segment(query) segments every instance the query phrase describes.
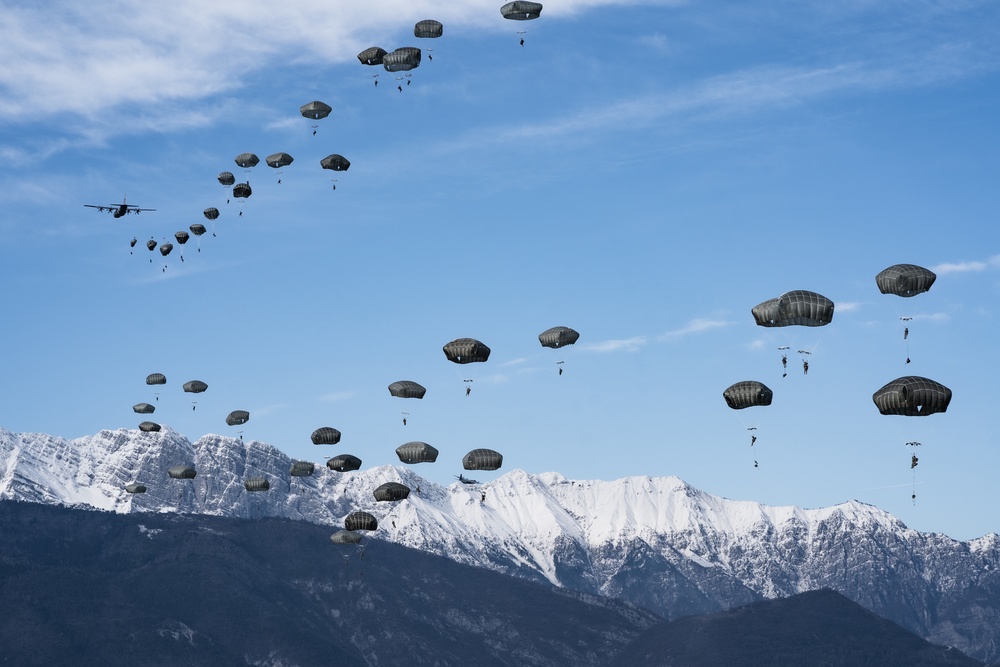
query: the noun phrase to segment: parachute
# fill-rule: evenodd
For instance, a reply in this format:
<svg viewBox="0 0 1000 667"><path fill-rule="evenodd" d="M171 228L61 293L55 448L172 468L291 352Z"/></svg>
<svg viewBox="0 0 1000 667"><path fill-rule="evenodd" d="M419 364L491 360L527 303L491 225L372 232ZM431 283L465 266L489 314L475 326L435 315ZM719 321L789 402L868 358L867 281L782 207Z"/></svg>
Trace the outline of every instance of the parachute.
<svg viewBox="0 0 1000 667"><path fill-rule="evenodd" d="M230 426L242 425L249 421L250 415L248 411L242 410L233 410L226 418L226 423Z"/></svg>
<svg viewBox="0 0 1000 667"><path fill-rule="evenodd" d="M188 393L201 393L207 390L208 386L207 384L199 380L193 380L188 382L184 383L183 390Z"/></svg>
<svg viewBox="0 0 1000 667"><path fill-rule="evenodd" d="M558 349L564 346L573 344L579 339L579 333L571 328L562 326L558 326L546 330L538 335L538 339L543 347Z"/></svg>
<svg viewBox="0 0 1000 667"><path fill-rule="evenodd" d="M157 432L161 430L161 426L154 422L148 421L144 421L139 424L139 429L143 432Z"/></svg>
<svg viewBox="0 0 1000 667"><path fill-rule="evenodd" d="M168 470L168 474L171 478L178 479L194 479L197 473L194 467L189 465L178 465L172 467Z"/></svg>
<svg viewBox="0 0 1000 667"><path fill-rule="evenodd" d="M173 244L169 243L165 243L160 245L159 249L162 256L166 256L169 255L173 248Z"/></svg>
<svg viewBox="0 0 1000 667"><path fill-rule="evenodd" d="M412 398L421 399L424 397L426 390L422 385L412 381L404 380L392 383L388 387L390 394L395 397L406 398Z"/></svg>
<svg viewBox="0 0 1000 667"><path fill-rule="evenodd" d="M529 20L538 18L543 8L542 3L531 2L523 0L516 0L503 5L500 10L501 14L505 19L514 20Z"/></svg>
<svg viewBox="0 0 1000 667"><path fill-rule="evenodd" d="M758 406L769 406L772 401L772 390L759 381L741 381L730 386L723 392L723 396L728 406L736 410Z"/></svg>
<svg viewBox="0 0 1000 667"><path fill-rule="evenodd" d="M937 382L920 376L904 376L890 382L874 393L872 398L882 415L925 416L946 411L952 397L952 390Z"/></svg>
<svg viewBox="0 0 1000 667"><path fill-rule="evenodd" d="M406 463L413 464L425 462L435 462L439 453L437 449L424 442L414 441L403 444L396 449L396 453L402 463Z"/></svg>
<svg viewBox="0 0 1000 667"><path fill-rule="evenodd" d="M382 64L385 70L389 72L408 71L416 68L420 65L421 57L421 52L419 48L413 47L401 47L383 56L382 60Z"/></svg>
<svg viewBox="0 0 1000 667"><path fill-rule="evenodd" d="M438 20L419 20L414 27L414 36L418 38L438 38L442 36L443 32L443 25Z"/></svg>
<svg viewBox="0 0 1000 667"><path fill-rule="evenodd" d="M147 492L147 487L141 483L137 483L133 482L125 486L126 492L130 494L143 493Z"/></svg>
<svg viewBox="0 0 1000 667"><path fill-rule="evenodd" d="M347 171L350 166L349 160L338 154L332 154L320 160L321 168L336 171Z"/></svg>
<svg viewBox="0 0 1000 667"><path fill-rule="evenodd" d="M348 454L343 454L332 458L327 461L326 466L330 469L337 472L346 472L358 470L362 464L362 460L355 456Z"/></svg>
<svg viewBox="0 0 1000 667"><path fill-rule="evenodd" d="M469 338L460 338L450 342L443 346L443 350L448 360L459 364L463 364L477 362L484 362L488 360L491 350L481 342L475 339Z"/></svg>
<svg viewBox="0 0 1000 667"><path fill-rule="evenodd" d="M220 214L219 210L214 207L209 207L211 208L206 208L203 212L204 217L209 220L214 220L218 218Z"/></svg>
<svg viewBox="0 0 1000 667"><path fill-rule="evenodd" d="M356 531L360 530L369 531L373 531L377 530L378 522L376 518L370 513L362 511L353 511L344 520L345 529L349 531Z"/></svg>
<svg viewBox="0 0 1000 667"><path fill-rule="evenodd" d="M146 385L159 385L166 384L167 381L165 376L161 373L151 373L146 378Z"/></svg>
<svg viewBox="0 0 1000 667"><path fill-rule="evenodd" d="M462 463L465 470L480 470L493 471L498 469L502 466L503 456L499 453L490 449L474 449L466 454L462 459Z"/></svg>
<svg viewBox="0 0 1000 667"><path fill-rule="evenodd" d="M300 106L300 112L303 117L315 120L326 118L332 111L332 107L320 101L314 101Z"/></svg>
<svg viewBox="0 0 1000 667"><path fill-rule="evenodd" d="M396 482L387 482L376 488L373 493L375 500L379 502L390 502L402 500L407 498L411 490L406 485Z"/></svg>
<svg viewBox="0 0 1000 667"><path fill-rule="evenodd" d="M254 167L259 163L259 159L254 153L243 153L236 156L235 160L236 164L242 168L247 169Z"/></svg>
<svg viewBox="0 0 1000 667"><path fill-rule="evenodd" d="M294 461L290 469L289 474L294 477L302 477L313 476L315 469L315 464L311 462L299 461Z"/></svg>
<svg viewBox="0 0 1000 667"><path fill-rule="evenodd" d="M233 188L233 197L238 198L248 198L252 193L252 189L248 182L236 184Z"/></svg>
<svg viewBox="0 0 1000 667"><path fill-rule="evenodd" d="M361 64L371 66L382 65L384 57L388 54L386 51L380 47L374 46L360 52L357 56Z"/></svg>
<svg viewBox="0 0 1000 667"><path fill-rule="evenodd" d="M287 153L280 152L268 156L265 160L268 166L274 168L280 168L291 164L295 159Z"/></svg>
<svg viewBox="0 0 1000 667"><path fill-rule="evenodd" d="M757 325L767 327L780 327L796 325L814 327L828 325L832 320L834 312L834 303L827 298L817 293L803 290L795 290L784 293L780 297L766 300L751 309Z"/></svg>
<svg viewBox="0 0 1000 667"><path fill-rule="evenodd" d="M199 223L193 223L189 228L192 234L196 236L200 236L204 234L207 230L203 224Z"/></svg>
<svg viewBox="0 0 1000 667"><path fill-rule="evenodd" d="M140 403L133 406L133 412L140 414L152 414L155 410L155 406L144 402L145 403Z"/></svg>
<svg viewBox="0 0 1000 667"><path fill-rule="evenodd" d="M335 445L341 440L341 432L334 428L330 427L322 427L315 430L311 435L311 439L314 445Z"/></svg>
<svg viewBox="0 0 1000 667"><path fill-rule="evenodd" d="M268 491L270 488L270 482L264 477L262 476L248 477L244 482L245 490L249 492L257 492Z"/></svg>
<svg viewBox="0 0 1000 667"><path fill-rule="evenodd" d="M217 176L219 183L227 187L232 186L235 182L235 176L231 172L227 171L223 171Z"/></svg>
<svg viewBox="0 0 1000 667"><path fill-rule="evenodd" d="M875 276L877 286L882 294L892 294L903 297L912 297L918 294L928 291L936 280L936 274L925 268L911 264L899 264L888 267Z"/></svg>
<svg viewBox="0 0 1000 667"><path fill-rule="evenodd" d="M330 540L335 544L343 545L348 544L359 544L362 538L359 534L348 530L340 530L330 536Z"/></svg>
<svg viewBox="0 0 1000 667"><path fill-rule="evenodd" d="M147 249L152 252L152 251L156 249L157 245L156 241L152 239L151 239L146 242Z"/></svg>
<svg viewBox="0 0 1000 667"><path fill-rule="evenodd" d="M184 245L189 239L189 234L185 231L179 231L174 234L175 239L179 244Z"/></svg>

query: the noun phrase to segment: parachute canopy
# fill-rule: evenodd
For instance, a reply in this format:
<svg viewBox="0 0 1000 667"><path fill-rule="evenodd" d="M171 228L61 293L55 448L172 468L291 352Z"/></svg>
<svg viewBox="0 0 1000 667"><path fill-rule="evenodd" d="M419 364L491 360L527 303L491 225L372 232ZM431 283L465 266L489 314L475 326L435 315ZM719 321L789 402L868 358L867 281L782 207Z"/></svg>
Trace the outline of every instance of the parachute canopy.
<svg viewBox="0 0 1000 667"><path fill-rule="evenodd" d="M538 18L543 8L541 3L532 2L521 0L516 0L503 5L500 10L502 15L505 19L516 20L529 20Z"/></svg>
<svg viewBox="0 0 1000 667"><path fill-rule="evenodd" d="M240 425L244 424L249 421L250 415L248 411L242 410L233 410L226 418L226 423L231 426Z"/></svg>
<svg viewBox="0 0 1000 667"><path fill-rule="evenodd" d="M768 300L752 308L752 313L756 321L757 325L767 327L780 327L796 325L814 327L829 324L832 320L834 312L834 303L826 297L814 292L802 290L795 290L784 293L780 297Z"/></svg>
<svg viewBox="0 0 1000 667"><path fill-rule="evenodd" d="M347 530L340 530L330 536L330 540L335 544L358 544L362 539L360 535L354 532Z"/></svg>
<svg viewBox="0 0 1000 667"><path fill-rule="evenodd" d="M169 255L173 248L173 244L169 243L163 243L159 248L162 256L166 256Z"/></svg>
<svg viewBox="0 0 1000 667"><path fill-rule="evenodd" d="M375 500L381 502L391 502L406 499L410 492L410 488L403 484L396 482L386 482L375 489L373 493Z"/></svg>
<svg viewBox="0 0 1000 667"><path fill-rule="evenodd" d="M315 120L326 118L332 111L332 107L320 101L314 101L300 106L300 112L303 117Z"/></svg>
<svg viewBox="0 0 1000 667"><path fill-rule="evenodd" d="M876 275L876 282L881 294L892 294L904 297L911 297L929 290L936 279L936 274L925 268L911 264L897 264L887 268Z"/></svg>
<svg viewBox="0 0 1000 667"><path fill-rule="evenodd" d="M234 159L237 165L243 168L251 168L257 165L260 160L254 153L241 153Z"/></svg>
<svg viewBox="0 0 1000 667"><path fill-rule="evenodd" d="M394 397L422 399L427 390L421 385L415 382L406 380L402 380L393 383L388 386L389 393Z"/></svg>
<svg viewBox="0 0 1000 667"><path fill-rule="evenodd" d="M503 457L500 453L490 449L474 449L466 454L462 459L462 463L465 470L482 470L491 471L499 469L502 465Z"/></svg>
<svg viewBox="0 0 1000 667"><path fill-rule="evenodd" d="M289 474L295 477L300 477L313 476L315 469L315 464L311 462L299 461L294 461L290 469Z"/></svg>
<svg viewBox="0 0 1000 667"><path fill-rule="evenodd" d="M348 454L343 454L332 458L327 461L326 466L330 469L337 472L346 472L358 470L362 464L362 460L355 456Z"/></svg>
<svg viewBox="0 0 1000 667"><path fill-rule="evenodd" d="M418 38L438 38L442 36L443 32L443 25L438 20L419 20L414 27L414 36Z"/></svg>
<svg viewBox="0 0 1000 667"><path fill-rule="evenodd" d="M177 465L172 467L168 470L168 474L171 478L178 479L194 479L197 473L194 467L189 465Z"/></svg>
<svg viewBox="0 0 1000 667"><path fill-rule="evenodd" d="M730 386L723 392L723 396L728 406L733 409L741 409L758 406L769 406L772 401L772 390L759 381L741 381Z"/></svg>
<svg viewBox="0 0 1000 667"><path fill-rule="evenodd" d="M161 426L155 422L149 421L144 421L139 424L139 429L144 432L157 432L161 430Z"/></svg>
<svg viewBox="0 0 1000 667"><path fill-rule="evenodd" d="M179 244L184 245L189 240L189 236L188 232L184 231L179 231L174 234L175 238Z"/></svg>
<svg viewBox="0 0 1000 667"><path fill-rule="evenodd" d="M227 171L223 171L217 176L219 183L227 187L232 186L235 182L235 176L231 172Z"/></svg>
<svg viewBox="0 0 1000 667"><path fill-rule="evenodd" d="M378 521L372 514L362 511L353 511L344 520L345 529L349 531L355 531L359 530L372 531L376 530L378 526Z"/></svg>
<svg viewBox="0 0 1000 667"><path fill-rule="evenodd" d="M484 362L488 360L491 350L481 342L475 339L469 338L460 338L450 342L443 346L443 350L446 356L450 361L461 364L477 362Z"/></svg>
<svg viewBox="0 0 1000 667"><path fill-rule="evenodd" d="M539 334L538 338L542 346L545 347L558 349L566 345L574 344L579 338L579 333L571 328L563 326L558 326L546 330Z"/></svg>
<svg viewBox="0 0 1000 667"><path fill-rule="evenodd" d="M126 492L131 494L140 493L144 493L147 491L147 487L141 483L137 483L133 482L125 486Z"/></svg>
<svg viewBox="0 0 1000 667"><path fill-rule="evenodd" d="M414 441L403 444L396 449L396 453L402 463L414 464L424 462L435 462L439 453L437 449L424 442Z"/></svg>
<svg viewBox="0 0 1000 667"><path fill-rule="evenodd" d="M236 184L233 188L233 197L238 198L248 198L252 193L252 189L248 182Z"/></svg>
<svg viewBox="0 0 1000 667"><path fill-rule="evenodd" d="M350 166L350 161L338 154L331 154L320 161L321 166L323 169L327 169L335 171L347 171Z"/></svg>
<svg viewBox="0 0 1000 667"><path fill-rule="evenodd" d="M417 68L421 61L421 52L419 48L413 47L401 47L382 57L382 64L385 70L390 72L407 71Z"/></svg>
<svg viewBox="0 0 1000 667"><path fill-rule="evenodd" d="M335 428L329 427L322 427L315 430L311 435L311 439L314 445L335 445L341 440L341 432Z"/></svg>
<svg viewBox="0 0 1000 667"><path fill-rule="evenodd" d="M151 373L146 378L146 385L161 385L166 384L166 377L161 373Z"/></svg>
<svg viewBox="0 0 1000 667"><path fill-rule="evenodd" d="M193 380L185 383L183 386L183 391L190 393L201 393L207 390L208 386L207 384L199 380Z"/></svg>
<svg viewBox="0 0 1000 667"><path fill-rule="evenodd" d="M385 50L378 46L374 46L366 49L359 53L357 57L362 64L370 66L374 66L383 64L383 59L387 53Z"/></svg>
<svg viewBox="0 0 1000 667"><path fill-rule="evenodd" d="M206 208L203 212L204 217L210 220L214 220L218 218L220 214L219 210L214 207L209 207L211 208Z"/></svg>
<svg viewBox="0 0 1000 667"><path fill-rule="evenodd" d="M155 250L157 245L155 240L151 239L146 243L147 248L151 251Z"/></svg>
<svg viewBox="0 0 1000 667"><path fill-rule="evenodd" d="M274 168L280 168L289 165L295 160L289 153L280 152L268 156L265 160L268 166Z"/></svg>
<svg viewBox="0 0 1000 667"><path fill-rule="evenodd" d="M904 376L888 383L873 394L873 400L882 415L924 416L946 411L952 397L952 390L937 382L920 376Z"/></svg>
<svg viewBox="0 0 1000 667"><path fill-rule="evenodd" d="M143 403L139 403L133 406L133 412L140 414L151 414L155 412L155 406L144 402Z"/></svg>
<svg viewBox="0 0 1000 667"><path fill-rule="evenodd" d="M262 476L248 477L244 482L245 490L249 492L260 492L270 490L270 482L264 477Z"/></svg>
<svg viewBox="0 0 1000 667"><path fill-rule="evenodd" d="M189 228L192 234L196 236L200 236L204 234L207 230L203 224L199 223L193 223Z"/></svg>

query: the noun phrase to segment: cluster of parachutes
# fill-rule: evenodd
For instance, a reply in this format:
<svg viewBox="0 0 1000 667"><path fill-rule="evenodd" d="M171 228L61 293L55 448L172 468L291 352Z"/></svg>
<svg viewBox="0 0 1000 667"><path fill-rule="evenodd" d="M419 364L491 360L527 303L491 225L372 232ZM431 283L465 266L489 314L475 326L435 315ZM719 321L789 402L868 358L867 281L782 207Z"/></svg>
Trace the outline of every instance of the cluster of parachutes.
<svg viewBox="0 0 1000 667"><path fill-rule="evenodd" d="M882 415L923 416L946 412L953 393L944 385L924 377L909 375L894 379L876 391L871 398ZM834 302L818 293L802 290L793 290L754 306L750 311L757 325L765 327L823 327L833 322ZM929 291L937 276L928 269L912 264L896 264L876 274L876 284L881 293L908 298ZM743 380L730 385L723 392L724 401L733 410L771 406L774 391L758 380ZM787 365L786 346L781 346L783 371ZM916 468L918 458L912 454L911 468ZM803 360L804 373L808 374L808 360ZM757 442L757 433L752 433L751 446ZM904 329L904 341L909 337L909 326ZM812 354L809 350L801 349L799 353ZM917 441L908 441L908 445L919 445ZM906 364L912 363L907 353ZM911 318L900 318L908 323ZM757 427L747 427L753 432Z"/></svg>

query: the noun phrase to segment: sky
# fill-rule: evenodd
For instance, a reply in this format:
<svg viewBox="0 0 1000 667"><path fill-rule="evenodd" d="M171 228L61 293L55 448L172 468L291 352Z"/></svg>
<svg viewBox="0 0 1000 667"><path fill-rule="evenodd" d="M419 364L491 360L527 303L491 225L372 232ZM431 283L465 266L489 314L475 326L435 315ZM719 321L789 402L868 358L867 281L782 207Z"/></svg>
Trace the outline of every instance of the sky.
<svg viewBox="0 0 1000 667"><path fill-rule="evenodd" d="M814 508L856 499L888 510L914 529L968 540L1000 529L994 492L1000 456L995 388L1000 287L1000 122L1000 7L988 1L706 2L550 1L536 21L505 21L497 3L354 2L183 1L158 6L132 0L3 4L0 19L0 272L3 282L0 376L0 428L74 438L139 424L133 403L156 404L153 419L195 439L210 432L269 442L294 458L321 462L338 453L354 453L368 466L399 464L394 448L410 440L429 442L442 454L416 471L434 482L451 483L469 449L492 448L505 455L502 470L471 474L484 482L515 468L585 479L675 475L704 491L729 498ZM947 413L913 418L880 415L870 396L885 383L910 373L932 378L955 392ZM796 288L819 292L837 303L833 322L826 327L761 328L750 315L752 306ZM894 263L916 263L938 273L931 291L910 299L879 293L873 276ZM406 77L359 64L355 54L372 45L421 47L423 62ZM773 405L734 412L722 398L723 389L740 380L760 380L773 390ZM493 350L486 363L453 365L441 347L459 337L477 338ZM210 232L163 257L144 248L200 221ZM541 348L537 334L559 324L580 332L577 344L558 350ZM428 388L423 400L391 398L388 384L411 379ZM252 197L238 202L216 179L223 170L252 185ZM122 202L154 210L120 219L83 205ZM416 39L413 24L431 17L445 25L440 39ZM308 436L323 425L343 432L339 446L314 446ZM309 121L297 109L315 99L334 107L328 119ZM318 161L335 152L352 162L345 173L322 170ZM281 150L295 158L279 175L263 158ZM251 412L249 423L230 428L224 418L236 408ZM245 172L233 158L253 151L262 163ZM210 386L196 397L180 388L194 378ZM782 377L779 346L790 346L788 377ZM162 388L144 384L153 371L167 375ZM809 374L802 374L800 348L811 352ZM201 212L210 206L222 212L212 223Z"/></svg>

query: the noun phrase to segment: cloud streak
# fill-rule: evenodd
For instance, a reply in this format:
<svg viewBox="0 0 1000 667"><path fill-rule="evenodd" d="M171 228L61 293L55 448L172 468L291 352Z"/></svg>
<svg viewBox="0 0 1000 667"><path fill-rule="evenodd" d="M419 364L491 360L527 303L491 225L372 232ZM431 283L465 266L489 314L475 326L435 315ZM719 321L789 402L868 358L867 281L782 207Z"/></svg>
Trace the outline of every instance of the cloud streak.
<svg viewBox="0 0 1000 667"><path fill-rule="evenodd" d="M985 260L979 261L967 261L946 263L938 264L931 269L939 275L944 275L958 273L983 272L984 271L1000 269L1000 255L995 255Z"/></svg>

